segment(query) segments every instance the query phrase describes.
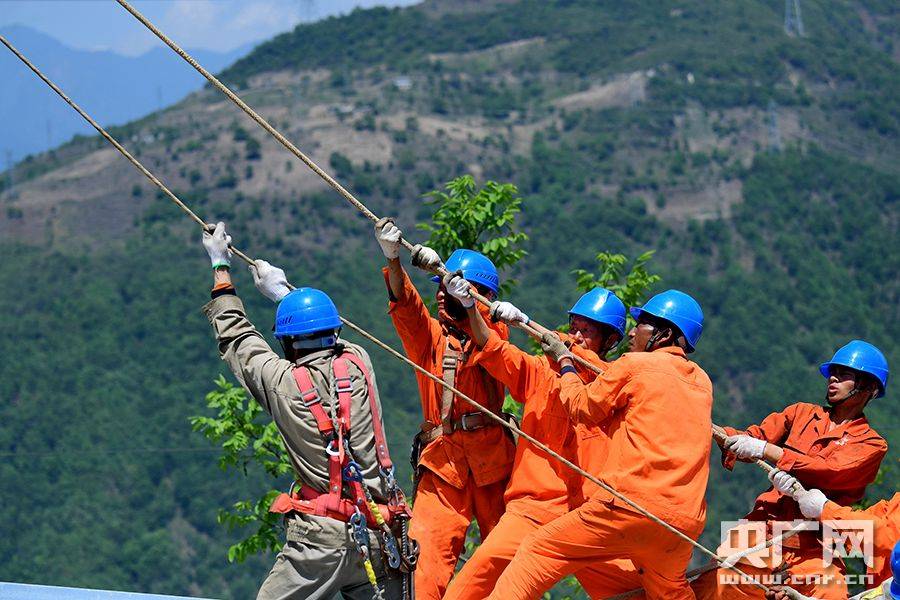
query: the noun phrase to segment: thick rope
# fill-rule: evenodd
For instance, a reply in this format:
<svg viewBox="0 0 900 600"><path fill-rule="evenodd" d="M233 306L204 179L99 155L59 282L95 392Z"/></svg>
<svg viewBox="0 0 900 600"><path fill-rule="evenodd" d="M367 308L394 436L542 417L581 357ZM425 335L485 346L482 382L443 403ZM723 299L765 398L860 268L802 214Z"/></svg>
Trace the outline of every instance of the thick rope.
<svg viewBox="0 0 900 600"><path fill-rule="evenodd" d="M177 54L195 69L215 87L232 101L248 116L279 142L283 146L306 165L374 224L380 219L351 193L310 158L229 88L202 66L191 56L125 0L116 0L119 4ZM539 339L550 330L533 321L528 324L514 322L514 326L523 330L533 337ZM600 369L581 357L574 356L572 360L597 373L603 373ZM491 300L473 290L472 297L488 307L492 304ZM433 270L434 274L442 277L448 274L447 269L442 265ZM416 247L406 239L401 238L400 242L411 253Z"/></svg>
<svg viewBox="0 0 900 600"><path fill-rule="evenodd" d="M801 524L750 548L744 549L726 557L720 557L722 561L722 565L727 567L728 564L735 564L741 559L753 553L767 549L776 544L805 530L805 527ZM716 569L720 566L718 562L710 562L706 564L686 572L685 577L687 580L692 582L707 572ZM636 588L607 598L604 600L624 600L641 594L644 590L643 588Z"/></svg>
<svg viewBox="0 0 900 600"><path fill-rule="evenodd" d="M642 515L669 531L701 552L721 564L722 560L718 555L628 498L598 478L554 451L544 444L494 413L470 397L443 381L443 379L429 372L366 331L345 318L341 317L342 322L362 336L382 348L401 361L469 403L499 425L510 430L519 437L523 438L585 478L599 486ZM105 130L66 95L8 41L0 34L0 41L8 48L42 80L93 126L98 132L118 150L143 174L162 190L174 203L203 228L207 227L206 223L201 219L157 178L129 153ZM249 265L255 264L255 260L231 245L232 252ZM751 579L748 575L733 565L723 565L744 578ZM754 581L753 585L765 591L769 591L765 585ZM125 0L116 0L121 3Z"/></svg>

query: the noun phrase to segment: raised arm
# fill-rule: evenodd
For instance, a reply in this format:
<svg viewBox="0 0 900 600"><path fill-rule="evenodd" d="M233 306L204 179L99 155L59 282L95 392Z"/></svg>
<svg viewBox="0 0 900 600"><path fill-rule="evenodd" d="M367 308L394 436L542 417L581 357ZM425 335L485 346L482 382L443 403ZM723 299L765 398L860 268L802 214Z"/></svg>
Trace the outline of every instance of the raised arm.
<svg viewBox="0 0 900 600"><path fill-rule="evenodd" d="M213 267L214 286L211 294L212 300L202 308L216 335L220 355L247 391L270 413L275 399L273 391L284 377L289 377L293 365L273 351L263 337L247 319L242 302L237 296L230 274L230 236L226 233L224 223L218 223L214 230L204 231L203 240ZM276 277L272 277L272 266L259 260L256 265L255 280L262 271L265 280L273 285ZM285 279L282 289L286 291L288 285ZM283 271L277 270L283 278Z"/></svg>

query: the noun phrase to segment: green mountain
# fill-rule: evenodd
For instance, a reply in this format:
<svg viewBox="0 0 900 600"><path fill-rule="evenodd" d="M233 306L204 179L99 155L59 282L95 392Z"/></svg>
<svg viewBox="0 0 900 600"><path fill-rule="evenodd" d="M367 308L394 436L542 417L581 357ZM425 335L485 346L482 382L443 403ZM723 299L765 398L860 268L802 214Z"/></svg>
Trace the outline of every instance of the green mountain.
<svg viewBox="0 0 900 600"><path fill-rule="evenodd" d="M701 300L708 320L696 358L715 380L717 423L744 425L796 401L820 402L824 384L815 367L849 338L865 338L880 346L893 364L900 364L897 321L900 86L895 10L890 2L803 3L804 37L784 33L782 3L774 0L735 3L565 0L474 3L458 0L395 10L373 9L300 27L265 44L222 74L247 100L380 215L393 215L411 238L433 211L420 196L461 173L517 183L525 199L522 226L529 234L528 255L511 274L521 281L510 297L541 323L560 323L576 295L572 269L593 267L596 252L658 250L651 266L664 277L658 288L681 287ZM191 432L186 418L205 411L204 396L223 367L201 312L211 280L197 230L101 139L84 137L17 165L0 199L0 355L0 580L235 598L252 597L271 557L228 566L224 551L237 536L216 525L216 511L269 486L260 473L222 473L207 443ZM217 93L207 89L162 112L114 130L113 134L208 220L225 219L238 247L283 266L293 282L327 290L350 319L399 347L388 320L379 256L370 224ZM373 348L395 462L401 463L420 416L412 373L396 361ZM740 518L767 483L758 470L742 464L730 475L715 465L709 488L710 513L705 542L716 545L719 520ZM267 332L274 308L256 293L246 272L237 268L237 283L255 323ZM872 405L868 416L894 447L900 438L890 392ZM873 499L896 489L898 456L892 449ZM424 295L433 289L425 277L415 276Z"/></svg>

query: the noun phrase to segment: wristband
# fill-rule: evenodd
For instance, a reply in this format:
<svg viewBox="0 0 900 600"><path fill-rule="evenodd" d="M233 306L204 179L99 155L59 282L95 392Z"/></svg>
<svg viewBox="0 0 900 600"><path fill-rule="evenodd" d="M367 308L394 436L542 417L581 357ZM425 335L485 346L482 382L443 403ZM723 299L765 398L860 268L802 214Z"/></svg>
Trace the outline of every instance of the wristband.
<svg viewBox="0 0 900 600"><path fill-rule="evenodd" d="M560 376L562 376L568 373L570 373L577 374L577 370L574 366L570 365L565 365L567 366L562 367L559 372Z"/></svg>
<svg viewBox="0 0 900 600"><path fill-rule="evenodd" d="M211 299L215 299L221 296L226 295L236 295L236 290L233 284L229 283L220 283L215 286L211 291Z"/></svg>

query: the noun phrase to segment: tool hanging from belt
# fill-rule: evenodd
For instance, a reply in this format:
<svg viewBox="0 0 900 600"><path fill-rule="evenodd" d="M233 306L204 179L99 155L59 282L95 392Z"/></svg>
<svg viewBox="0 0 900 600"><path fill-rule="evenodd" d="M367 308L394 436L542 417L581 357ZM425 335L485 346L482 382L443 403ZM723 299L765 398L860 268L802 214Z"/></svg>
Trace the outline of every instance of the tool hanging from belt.
<svg viewBox="0 0 900 600"><path fill-rule="evenodd" d="M411 589L409 574L415 569L418 555L418 544L407 536L410 513L402 491L396 480L394 466L390 458L370 372L360 358L348 351L333 358L331 368L337 399L337 411L330 417L325 410L318 389L313 382L308 369L302 366L295 367L292 372L299 389L302 403L314 416L319 432L323 435L329 468L329 485L327 493L320 492L307 485L301 485L295 493L293 483L288 493L279 495L270 507L270 512L281 513L297 512L336 519L347 523L377 596L381 595L374 574L369 553L369 528L380 531L385 562L391 568L404 573L404 590ZM352 427L351 414L352 380L349 374L349 363L353 363L364 376L372 419L376 456L380 475L390 496L387 504L377 504L365 483L361 466L354 459L349 442ZM402 537L400 546L391 528L396 523ZM349 498L344 495L345 484L349 491Z"/></svg>

